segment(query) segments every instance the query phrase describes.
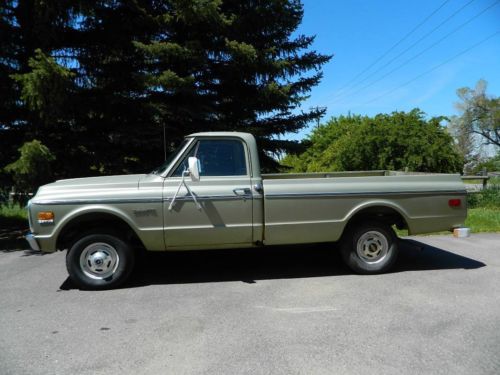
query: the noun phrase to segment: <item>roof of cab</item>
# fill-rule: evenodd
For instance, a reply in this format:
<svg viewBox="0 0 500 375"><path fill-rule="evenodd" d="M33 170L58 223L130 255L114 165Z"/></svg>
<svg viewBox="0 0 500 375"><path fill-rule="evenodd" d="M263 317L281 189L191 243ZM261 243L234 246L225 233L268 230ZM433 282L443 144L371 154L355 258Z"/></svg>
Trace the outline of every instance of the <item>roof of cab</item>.
<svg viewBox="0 0 500 375"><path fill-rule="evenodd" d="M206 132L201 132L190 134L186 137L201 136L240 136L238 137L249 135L249 133L232 131L234 132L228 131L210 131Z"/></svg>
<svg viewBox="0 0 500 375"><path fill-rule="evenodd" d="M194 133L187 136L188 137L238 137L243 139L246 141L250 141L255 142L255 139L253 135L249 133L243 132L228 132L214 131L212 132L204 132Z"/></svg>

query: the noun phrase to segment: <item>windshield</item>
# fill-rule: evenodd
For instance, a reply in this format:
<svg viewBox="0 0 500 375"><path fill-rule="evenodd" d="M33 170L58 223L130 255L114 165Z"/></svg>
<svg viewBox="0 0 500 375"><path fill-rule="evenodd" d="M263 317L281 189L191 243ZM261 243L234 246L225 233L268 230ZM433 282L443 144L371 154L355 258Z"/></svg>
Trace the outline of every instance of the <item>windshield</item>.
<svg viewBox="0 0 500 375"><path fill-rule="evenodd" d="M175 158L181 151L186 145L189 141L191 139L185 138L177 148L169 154L167 158L163 164L152 171L151 174L159 174L168 168Z"/></svg>

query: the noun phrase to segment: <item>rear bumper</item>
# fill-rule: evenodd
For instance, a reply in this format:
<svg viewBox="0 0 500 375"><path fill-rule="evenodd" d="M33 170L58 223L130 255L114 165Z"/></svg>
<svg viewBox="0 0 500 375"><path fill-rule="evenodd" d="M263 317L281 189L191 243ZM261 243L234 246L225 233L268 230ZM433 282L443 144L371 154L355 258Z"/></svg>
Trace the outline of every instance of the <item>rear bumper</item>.
<svg viewBox="0 0 500 375"><path fill-rule="evenodd" d="M32 250L38 251L42 250L41 249L36 238L35 237L32 233L30 233L26 235L25 238L29 244Z"/></svg>

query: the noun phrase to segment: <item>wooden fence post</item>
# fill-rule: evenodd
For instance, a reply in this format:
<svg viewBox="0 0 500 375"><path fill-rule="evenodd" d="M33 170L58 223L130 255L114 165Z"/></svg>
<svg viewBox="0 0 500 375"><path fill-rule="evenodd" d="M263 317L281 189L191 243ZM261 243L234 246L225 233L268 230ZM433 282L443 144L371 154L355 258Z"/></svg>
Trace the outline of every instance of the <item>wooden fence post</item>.
<svg viewBox="0 0 500 375"><path fill-rule="evenodd" d="M483 181L483 190L486 189L487 185L488 178L484 178ZM488 176L488 172L486 168L485 167L482 171L483 176L487 177Z"/></svg>

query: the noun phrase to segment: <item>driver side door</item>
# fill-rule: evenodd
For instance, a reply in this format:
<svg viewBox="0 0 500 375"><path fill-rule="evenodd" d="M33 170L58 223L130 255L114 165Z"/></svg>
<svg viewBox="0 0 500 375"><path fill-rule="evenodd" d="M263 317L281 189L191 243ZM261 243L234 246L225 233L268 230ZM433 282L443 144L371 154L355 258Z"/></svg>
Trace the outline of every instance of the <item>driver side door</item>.
<svg viewBox="0 0 500 375"><path fill-rule="evenodd" d="M237 138L201 138L195 141L182 160L165 180L163 193L164 231L164 236L167 249L198 248L222 247L248 245L252 243L253 228L252 223L252 195L248 151L245 143ZM191 194L185 186L181 186L178 194L173 205L169 208L176 191L181 183L183 172L187 169L188 159L191 155L199 159L200 181L192 181L189 177L185 177L185 182L196 197L201 207L198 208Z"/></svg>

